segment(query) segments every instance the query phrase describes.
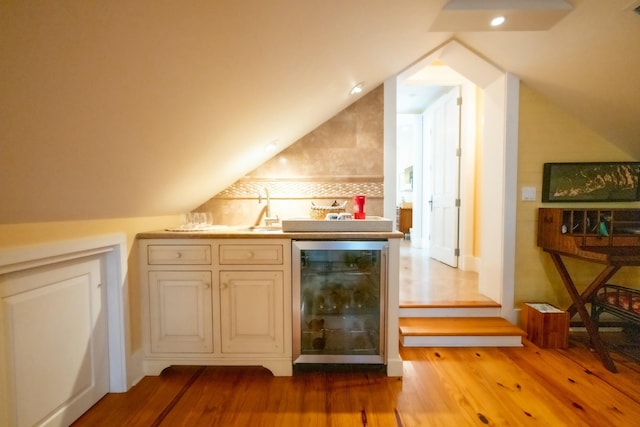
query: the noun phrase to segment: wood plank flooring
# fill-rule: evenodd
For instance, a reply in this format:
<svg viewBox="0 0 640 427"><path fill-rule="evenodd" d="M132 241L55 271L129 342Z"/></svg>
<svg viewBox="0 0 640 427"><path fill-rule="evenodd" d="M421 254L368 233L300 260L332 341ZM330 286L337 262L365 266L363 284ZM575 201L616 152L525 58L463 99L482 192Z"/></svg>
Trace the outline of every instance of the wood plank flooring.
<svg viewBox="0 0 640 427"><path fill-rule="evenodd" d="M127 393L107 395L75 423L74 427L93 426L239 426L318 426L366 426L370 427L455 426L635 426L640 417L640 365L615 353L613 355L620 372L615 374L606 370L583 343L574 340L566 350L542 349L528 342L520 348L403 348L400 353L404 361L404 378L389 378L377 370L349 369L333 369L297 370L293 377L274 377L266 369L254 367L170 367L157 377L146 377Z"/></svg>
<svg viewBox="0 0 640 427"><path fill-rule="evenodd" d="M399 292L400 306L449 305L456 305L462 302L479 304L484 303L492 303L491 299L478 292L478 273L470 271L463 271L449 266L428 257L428 250L411 246L411 241L403 240L400 246L400 287Z"/></svg>
<svg viewBox="0 0 640 427"><path fill-rule="evenodd" d="M291 377L274 377L266 369L255 367L199 367L175 366L167 369L158 377L146 377L127 393L107 395L75 423L74 427L95 426L167 427L178 426L272 427L293 426L307 427L360 426L402 427L425 426L615 426L637 426L640 415L640 364L617 353L611 353L620 372L616 374L607 371L586 345L585 334L573 334L569 349L542 349L525 340L524 347L440 348L401 348L404 372L403 378L389 378L380 371L353 367L300 369ZM481 301L487 298L477 294L477 277L423 258L420 251L406 251L407 245L403 245L401 301L432 303L437 301L474 300Z"/></svg>

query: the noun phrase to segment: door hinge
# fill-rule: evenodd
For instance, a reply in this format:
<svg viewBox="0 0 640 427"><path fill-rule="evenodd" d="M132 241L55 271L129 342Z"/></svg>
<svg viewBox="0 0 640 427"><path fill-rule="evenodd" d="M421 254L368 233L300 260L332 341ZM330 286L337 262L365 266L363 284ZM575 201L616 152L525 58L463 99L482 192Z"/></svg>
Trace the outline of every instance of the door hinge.
<svg viewBox="0 0 640 427"><path fill-rule="evenodd" d="M458 97L457 100L457 106L461 106L463 102L463 98L462 97Z"/></svg>
<svg viewBox="0 0 640 427"><path fill-rule="evenodd" d="M454 251L454 255L456 256L460 256L460 249L458 248L457 247Z"/></svg>
<svg viewBox="0 0 640 427"><path fill-rule="evenodd" d="M456 151L456 157L461 157L461 148L457 148Z"/></svg>
<svg viewBox="0 0 640 427"><path fill-rule="evenodd" d="M455 207L460 207L461 205L461 199L456 199L455 202Z"/></svg>

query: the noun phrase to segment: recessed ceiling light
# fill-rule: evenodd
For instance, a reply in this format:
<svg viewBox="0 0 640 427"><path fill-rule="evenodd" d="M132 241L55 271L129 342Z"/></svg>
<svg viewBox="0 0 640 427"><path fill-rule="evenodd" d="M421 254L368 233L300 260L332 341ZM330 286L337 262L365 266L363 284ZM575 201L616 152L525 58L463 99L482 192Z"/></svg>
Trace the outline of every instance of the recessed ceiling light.
<svg viewBox="0 0 640 427"><path fill-rule="evenodd" d="M494 18L493 18L490 23L491 26L494 27L502 25L505 21L505 17L503 16L498 16Z"/></svg>
<svg viewBox="0 0 640 427"><path fill-rule="evenodd" d="M364 84L363 82L360 82L353 87L350 92L351 95L358 94L362 92Z"/></svg>
<svg viewBox="0 0 640 427"><path fill-rule="evenodd" d="M271 152L275 150L277 146L277 140L274 140L269 143L264 147L264 151L268 153L269 152Z"/></svg>

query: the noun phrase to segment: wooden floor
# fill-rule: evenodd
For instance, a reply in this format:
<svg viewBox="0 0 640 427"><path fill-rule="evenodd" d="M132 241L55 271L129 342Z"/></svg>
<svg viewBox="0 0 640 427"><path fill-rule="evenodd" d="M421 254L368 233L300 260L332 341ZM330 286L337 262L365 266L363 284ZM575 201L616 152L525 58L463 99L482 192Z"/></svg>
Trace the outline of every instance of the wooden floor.
<svg viewBox="0 0 640 427"><path fill-rule="evenodd" d="M462 303L487 302L492 300L478 292L478 273L456 269L430 258L427 249L412 247L409 240L403 240L400 249L400 305L449 304L458 302Z"/></svg>
<svg viewBox="0 0 640 427"><path fill-rule="evenodd" d="M274 377L265 369L257 367L170 367L157 377L146 377L127 393L107 395L79 420L73 426L223 426L227 427L264 426L302 426L306 427L357 426L405 427L416 426L614 426L619 427L640 425L640 364L617 353L611 353L620 373L614 374L606 370L589 349L584 334L574 333L567 350L541 349L525 340L525 347L484 348L401 348L404 373L403 378L388 378L378 369L364 370L356 367L297 369L293 377ZM410 301L483 299L477 292L477 279L446 267L442 272L449 275L449 281L438 279L439 263L419 261L420 253L407 257L406 251L400 274L405 276L401 300Z"/></svg>
<svg viewBox="0 0 640 427"><path fill-rule="evenodd" d="M574 340L568 350L541 349L529 343L520 348L451 348L401 349L404 362L404 378L390 378L379 372L344 368L338 371L322 369L297 371L293 377L273 377L266 369L253 367L170 367L157 377L147 377L125 394L108 394L73 426L229 426L303 426L307 427L354 426L516 426L636 426L640 417L640 366L613 353L620 373L608 372L583 344Z"/></svg>

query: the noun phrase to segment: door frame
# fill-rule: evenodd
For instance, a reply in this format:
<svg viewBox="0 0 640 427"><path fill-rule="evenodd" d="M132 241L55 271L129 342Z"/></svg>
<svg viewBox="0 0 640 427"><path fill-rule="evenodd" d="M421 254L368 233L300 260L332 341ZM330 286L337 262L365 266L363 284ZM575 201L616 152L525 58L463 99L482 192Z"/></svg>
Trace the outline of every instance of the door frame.
<svg viewBox="0 0 640 427"><path fill-rule="evenodd" d="M127 254L126 235L122 233L109 234L12 248L0 248L0 275L85 257L92 255L102 254L104 262L107 291L107 315L109 356L109 392L125 392L142 376L141 369L133 370L132 364L127 364L127 343L130 329L128 319L125 315L128 310L127 283L126 279L127 271Z"/></svg>
<svg viewBox="0 0 640 427"><path fill-rule="evenodd" d="M479 291L501 304L501 317L517 323L518 313L514 306L515 248L516 226L518 125L519 101L519 80L517 76L498 68L459 42L452 39L425 56L401 73L386 80L384 84L384 157L385 183L384 216L395 218L396 185L395 181L396 173L396 96L398 76L410 71L420 63L440 61L464 76L483 90L482 103L484 109L483 144L479 159L481 165L479 189L480 198L478 239L480 243L479 278Z"/></svg>

